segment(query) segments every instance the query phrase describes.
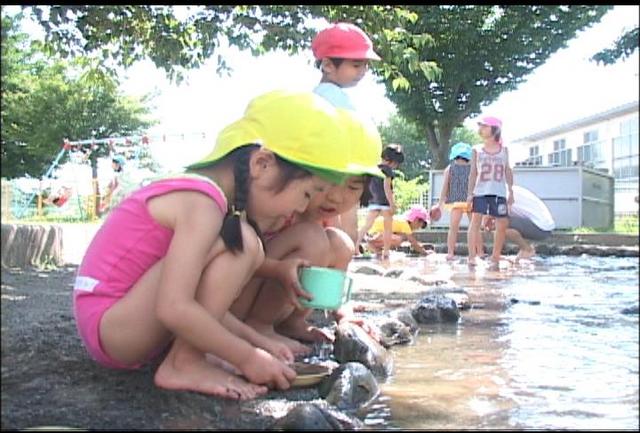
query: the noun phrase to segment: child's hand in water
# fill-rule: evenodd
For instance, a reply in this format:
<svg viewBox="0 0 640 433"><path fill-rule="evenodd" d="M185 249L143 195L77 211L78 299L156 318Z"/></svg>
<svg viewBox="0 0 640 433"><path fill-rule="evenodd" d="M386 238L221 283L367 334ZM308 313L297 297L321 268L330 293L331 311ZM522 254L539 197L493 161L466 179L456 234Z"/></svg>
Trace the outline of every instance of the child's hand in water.
<svg viewBox="0 0 640 433"><path fill-rule="evenodd" d="M298 309L302 309L303 307L297 298L301 296L309 300L313 298L310 294L303 290L300 284L298 271L300 267L306 266L310 266L310 263L306 260L298 258L280 260L277 266L277 277L285 289L290 302Z"/></svg>
<svg viewBox="0 0 640 433"><path fill-rule="evenodd" d="M239 365L239 369L246 378L254 384L265 385L283 390L288 389L291 383L296 377L295 371L287 365L274 357L266 351L256 347L252 355Z"/></svg>

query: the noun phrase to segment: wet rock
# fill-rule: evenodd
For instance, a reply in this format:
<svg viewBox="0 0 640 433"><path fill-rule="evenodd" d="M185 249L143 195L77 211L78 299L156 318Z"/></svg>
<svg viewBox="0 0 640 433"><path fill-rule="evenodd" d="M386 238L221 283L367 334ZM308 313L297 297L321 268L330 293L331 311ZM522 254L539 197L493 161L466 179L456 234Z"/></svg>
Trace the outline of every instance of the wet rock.
<svg viewBox="0 0 640 433"><path fill-rule="evenodd" d="M334 357L341 363L345 363L355 361L363 364L372 371L376 377L386 378L391 373L393 366L393 359L384 347L370 336L363 328L352 323L347 322L339 325L336 330L336 339L334 343Z"/></svg>
<svg viewBox="0 0 640 433"><path fill-rule="evenodd" d="M347 362L332 372L332 374L321 383L318 389L319 395L329 403L342 410L352 410L365 406L374 400L379 394L379 386L372 372L364 365L358 362Z"/></svg>
<svg viewBox="0 0 640 433"><path fill-rule="evenodd" d="M400 321L408 327L409 327L410 331L414 334L419 330L419 324L413 316L411 310L406 308L395 310L390 313L390 316Z"/></svg>
<svg viewBox="0 0 640 433"><path fill-rule="evenodd" d="M380 331L380 342L383 347L388 348L394 345L406 344L410 344L414 342L414 335L416 331L412 331L412 329L404 323L396 318L390 317L380 317L382 318L377 318L375 322Z"/></svg>
<svg viewBox="0 0 640 433"><path fill-rule="evenodd" d="M292 409L284 416L275 421L269 428L269 430L351 430L363 428L363 423L359 420L329 408L324 408L312 403L303 403L296 406Z"/></svg>
<svg viewBox="0 0 640 433"><path fill-rule="evenodd" d="M522 300L515 298L510 298L510 301L509 301L511 304L520 303L520 302L525 303L529 305L540 305L541 303L540 301L536 300Z"/></svg>
<svg viewBox="0 0 640 433"><path fill-rule="evenodd" d="M637 305L635 306L625 308L622 310L621 311L622 314L631 315L636 315L640 313L640 307Z"/></svg>
<svg viewBox="0 0 640 433"><path fill-rule="evenodd" d="M355 273L369 275L376 275L380 276L384 274L385 273L385 269L383 267L372 264L367 263L359 266L353 271Z"/></svg>
<svg viewBox="0 0 640 433"><path fill-rule="evenodd" d="M418 323L425 324L434 323L457 322L460 317L460 313L455 301L447 296L439 294L428 295L421 299L411 310L412 315Z"/></svg>
<svg viewBox="0 0 640 433"><path fill-rule="evenodd" d="M404 270L402 269L391 269L387 271L383 276L389 278L399 278L404 272Z"/></svg>

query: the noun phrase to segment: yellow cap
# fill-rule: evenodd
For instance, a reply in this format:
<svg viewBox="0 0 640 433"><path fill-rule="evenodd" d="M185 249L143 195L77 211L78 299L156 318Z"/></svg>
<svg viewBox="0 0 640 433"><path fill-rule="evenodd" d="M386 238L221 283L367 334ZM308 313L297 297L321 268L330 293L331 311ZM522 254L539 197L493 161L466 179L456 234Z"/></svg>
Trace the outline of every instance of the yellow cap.
<svg viewBox="0 0 640 433"><path fill-rule="evenodd" d="M242 118L224 128L219 134L214 148L211 153L188 167L193 168L201 167L217 161L237 148L250 144L260 144L288 161L299 164L319 175L335 183L341 183L348 172L349 155L347 137L347 123L337 109L323 98L311 92L296 92L275 90L254 98L249 104Z"/></svg>
<svg viewBox="0 0 640 433"><path fill-rule="evenodd" d="M352 110L338 108L339 111L347 128L349 152L349 161L347 165L347 173L354 175L368 174L380 177L385 177L378 165L380 161L382 149L382 141L378 131L372 120Z"/></svg>

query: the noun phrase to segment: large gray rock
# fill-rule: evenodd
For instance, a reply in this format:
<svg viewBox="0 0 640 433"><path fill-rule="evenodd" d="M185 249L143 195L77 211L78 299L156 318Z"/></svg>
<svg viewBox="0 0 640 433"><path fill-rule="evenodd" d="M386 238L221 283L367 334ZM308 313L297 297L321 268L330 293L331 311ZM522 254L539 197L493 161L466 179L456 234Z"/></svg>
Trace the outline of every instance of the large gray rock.
<svg viewBox="0 0 640 433"><path fill-rule="evenodd" d="M365 366L358 362L349 362L342 365L332 372L332 374L321 383L318 389L319 395L329 403L342 410L351 410L360 408L367 405L375 399L380 393L378 383L371 371Z"/></svg>
<svg viewBox="0 0 640 433"><path fill-rule="evenodd" d="M460 313L456 301L442 294L436 294L432 295L428 295L421 299L412 309L412 314L418 323L424 324L439 323L454 323L458 321L460 317Z"/></svg>
<svg viewBox="0 0 640 433"><path fill-rule="evenodd" d="M334 343L334 354L337 360L341 363L345 363L353 361L362 363L373 372L376 377L385 378L391 374L393 366L393 359L384 347L374 339L361 327L352 323L347 322L339 325L336 330L336 339Z"/></svg>
<svg viewBox="0 0 640 433"><path fill-rule="evenodd" d="M296 406L284 416L274 422L269 430L322 430L326 431L337 430L356 430L362 428L363 423L357 419L328 408L324 408L312 403L303 403Z"/></svg>

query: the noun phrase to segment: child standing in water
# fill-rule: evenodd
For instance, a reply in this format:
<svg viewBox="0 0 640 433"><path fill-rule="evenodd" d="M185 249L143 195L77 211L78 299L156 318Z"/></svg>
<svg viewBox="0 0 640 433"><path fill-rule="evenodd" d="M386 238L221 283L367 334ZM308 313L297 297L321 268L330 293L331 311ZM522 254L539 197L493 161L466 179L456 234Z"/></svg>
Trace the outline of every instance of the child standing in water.
<svg viewBox="0 0 640 433"><path fill-rule="evenodd" d="M375 178L371 179L369 186L369 192L371 196L368 207L368 213L364 225L358 232L358 238L356 244L356 252L359 251L359 246L364 236L369 230L377 216L382 214L384 222L383 247L380 257L388 260L391 246L392 226L392 222L395 211L395 202L393 192L393 178L396 176L394 170L397 169L404 160L404 155L401 146L397 144L389 144L383 151L381 155L382 161L379 167L386 177L383 179Z"/></svg>
<svg viewBox="0 0 640 433"><path fill-rule="evenodd" d="M466 214L470 224L471 221L471 209L467 203L469 176L471 167L470 162L472 154L472 146L463 142L459 142L452 146L449 157L451 162L444 171L443 176L443 180L438 207L442 210L443 208L450 211L450 221L447 238L447 253L446 260L453 260L455 256L455 248L459 229L459 225L463 214ZM478 238L476 244L479 249L476 253L481 254L482 246L482 240L481 233L478 231Z"/></svg>
<svg viewBox="0 0 640 433"><path fill-rule="evenodd" d="M494 117L485 117L478 122L479 128L478 132L483 141L482 146L474 147L472 153L467 202L472 209L472 217L468 232L469 265L476 265L477 245L483 215L488 215L496 218L496 229L494 235L493 251L490 259L492 267L497 267L501 257L501 251L505 241L506 231L508 224L509 209L513 203L513 174L509 163L507 147L503 146L501 135L502 122Z"/></svg>
<svg viewBox="0 0 640 433"><path fill-rule="evenodd" d="M193 391L239 399L249 399L265 393L270 386L286 390L296 375L287 364L294 359L289 347L255 331L232 315L228 309L265 258L260 234L295 212L303 212L314 195L343 178L348 162L342 121L334 107L313 93L294 93L274 91L253 99L243 117L222 130L211 154L190 167L189 173L155 181L131 194L112 210L92 241L79 268L73 291L74 314L79 334L92 358L106 367L134 370L167 350L153 381L161 388Z"/></svg>

